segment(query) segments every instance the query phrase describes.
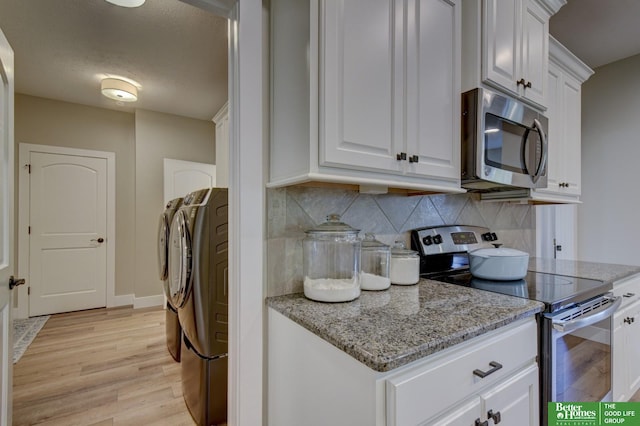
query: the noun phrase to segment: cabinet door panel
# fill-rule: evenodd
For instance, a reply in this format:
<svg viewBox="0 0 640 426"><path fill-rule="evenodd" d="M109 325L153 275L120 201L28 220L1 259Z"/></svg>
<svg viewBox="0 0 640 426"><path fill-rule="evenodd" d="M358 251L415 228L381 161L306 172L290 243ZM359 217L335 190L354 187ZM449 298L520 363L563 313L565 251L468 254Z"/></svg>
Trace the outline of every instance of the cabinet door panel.
<svg viewBox="0 0 640 426"><path fill-rule="evenodd" d="M636 304L629 308L627 316L632 319L631 324L624 324L625 347L626 351L625 355L626 369L628 381L628 396L631 397L640 387L640 356L640 304Z"/></svg>
<svg viewBox="0 0 640 426"><path fill-rule="evenodd" d="M457 179L460 175L459 147L460 133L460 122L459 118L460 104L459 72L460 68L460 43L459 34L460 1L442 0L414 1L408 1L407 61L406 65L407 97L406 129L407 151L409 156L418 155L418 162L408 163L407 172L411 174L436 176Z"/></svg>
<svg viewBox="0 0 640 426"><path fill-rule="evenodd" d="M456 406L440 419L433 421L429 421L421 424L432 426L469 426L474 424L475 420L481 418L480 401L480 397L475 397L470 401L462 405L456 404Z"/></svg>
<svg viewBox="0 0 640 426"><path fill-rule="evenodd" d="M536 364L530 367L492 389L492 390L482 395L483 403L483 415L491 410L495 413L500 411L501 419L501 423L505 426L539 426L538 377L538 369Z"/></svg>
<svg viewBox="0 0 640 426"><path fill-rule="evenodd" d="M516 81L522 77L517 75L518 67L516 59L520 46L521 21L519 8L520 2L512 0L485 0L483 4L485 16L486 30L482 32L484 37L483 46L484 50L483 55L482 74L483 80L492 82L501 86L517 95L518 89Z"/></svg>
<svg viewBox="0 0 640 426"><path fill-rule="evenodd" d="M629 378L627 372L625 342L625 326L627 325L624 321L627 315L627 310L618 310L613 317L613 340L612 391L612 400L624 402L631 396L626 392L629 388L628 381Z"/></svg>
<svg viewBox="0 0 640 426"><path fill-rule="evenodd" d="M544 105L546 90L547 79L548 49L548 29L549 15L538 5L531 1L525 1L525 5L523 13L522 68L522 76L527 82L527 87L529 82L532 86L524 88L524 96L540 105Z"/></svg>
<svg viewBox="0 0 640 426"><path fill-rule="evenodd" d="M581 89L580 83L569 76L565 74L562 88L563 98L562 113L564 130L563 139L563 159L565 166L564 181L570 185L565 189L568 193L580 195L581 191L580 185L581 181Z"/></svg>
<svg viewBox="0 0 640 426"><path fill-rule="evenodd" d="M397 63L401 58L402 50L396 43L401 42L396 36L396 31L402 31L402 17L401 8L397 14L394 8L402 6L402 2L387 0L343 0L323 2L320 68L320 165L326 165L373 168L387 170L400 168L396 156L395 141L400 139L394 126L394 121L402 115L401 104L396 97L403 93L397 93L396 84L401 84L401 64ZM398 16L398 22L393 21Z"/></svg>
<svg viewBox="0 0 640 426"><path fill-rule="evenodd" d="M557 67L550 64L548 78L548 94L546 102L548 108L545 113L549 120L548 135L548 151L547 174L548 175L547 188L537 190L540 192L558 192L560 188L558 184L563 177L561 175L564 167L562 153L564 121L562 115L562 76L561 71Z"/></svg>

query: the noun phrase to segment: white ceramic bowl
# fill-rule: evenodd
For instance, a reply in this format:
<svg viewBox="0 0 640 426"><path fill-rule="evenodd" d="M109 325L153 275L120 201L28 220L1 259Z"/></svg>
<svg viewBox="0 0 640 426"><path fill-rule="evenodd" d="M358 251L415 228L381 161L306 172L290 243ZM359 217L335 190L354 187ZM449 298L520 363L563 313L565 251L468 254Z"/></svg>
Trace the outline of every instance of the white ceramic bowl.
<svg viewBox="0 0 640 426"><path fill-rule="evenodd" d="M528 266L529 254L521 251L509 248L482 248L469 252L469 260L470 272L474 277L488 280L509 281L523 279L526 275Z"/></svg>

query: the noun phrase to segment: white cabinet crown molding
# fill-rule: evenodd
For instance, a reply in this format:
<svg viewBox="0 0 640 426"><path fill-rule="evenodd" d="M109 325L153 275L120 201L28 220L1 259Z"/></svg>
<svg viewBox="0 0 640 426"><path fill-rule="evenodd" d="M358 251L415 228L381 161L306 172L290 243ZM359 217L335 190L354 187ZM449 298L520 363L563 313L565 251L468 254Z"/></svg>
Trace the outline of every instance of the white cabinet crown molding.
<svg viewBox="0 0 640 426"><path fill-rule="evenodd" d="M567 2L566 0L536 0L541 6L545 8L550 15L556 14Z"/></svg>
<svg viewBox="0 0 640 426"><path fill-rule="evenodd" d="M549 58L559 65L562 66L563 70L571 75L582 83L587 80L590 76L594 74L593 70L570 51L557 40L553 36L549 35Z"/></svg>

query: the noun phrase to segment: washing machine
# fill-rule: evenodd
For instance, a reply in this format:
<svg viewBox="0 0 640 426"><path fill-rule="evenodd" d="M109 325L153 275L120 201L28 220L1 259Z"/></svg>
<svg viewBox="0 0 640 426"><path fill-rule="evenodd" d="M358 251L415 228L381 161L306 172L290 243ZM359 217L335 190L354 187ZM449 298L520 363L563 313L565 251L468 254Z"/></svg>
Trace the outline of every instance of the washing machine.
<svg viewBox="0 0 640 426"><path fill-rule="evenodd" d="M168 244L170 240L170 226L175 214L182 205L183 198L177 198L170 201L166 204L164 212L160 216L158 230L158 258L159 274L160 278L163 282L164 291L166 298L166 341L168 350L175 361L180 362L181 350L182 332L176 307L173 303L169 295L168 254Z"/></svg>
<svg viewBox="0 0 640 426"><path fill-rule="evenodd" d="M169 256L170 296L177 309L183 332L183 344L181 358L182 389L186 405L197 424L203 426L214 425L226 422L227 414L228 310L228 199L227 188L210 188L193 192L184 197L182 206L175 215L171 225Z"/></svg>

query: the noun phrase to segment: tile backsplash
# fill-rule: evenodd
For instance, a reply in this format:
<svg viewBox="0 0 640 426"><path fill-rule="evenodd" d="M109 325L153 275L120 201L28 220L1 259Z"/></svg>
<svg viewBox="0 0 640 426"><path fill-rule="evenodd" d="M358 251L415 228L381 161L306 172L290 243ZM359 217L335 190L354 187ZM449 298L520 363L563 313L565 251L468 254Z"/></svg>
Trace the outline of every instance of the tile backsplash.
<svg viewBox="0 0 640 426"><path fill-rule="evenodd" d="M267 191L268 214L267 233L267 296L275 296L302 291L302 243L306 230L325 222L327 214L340 213L342 221L364 232L373 232L377 239L387 244L401 239L409 248L409 231L417 227L457 224L484 226L497 233L501 242L506 246L525 251L535 256L535 209L531 205L496 202L480 202L477 196L471 194L410 196L389 194L381 195L360 194L356 191L337 189L298 187L271 189Z"/></svg>

